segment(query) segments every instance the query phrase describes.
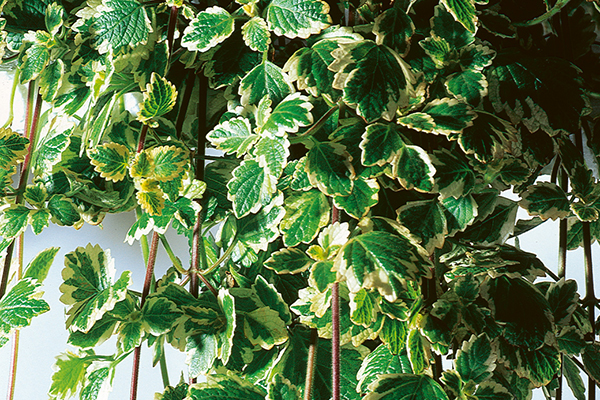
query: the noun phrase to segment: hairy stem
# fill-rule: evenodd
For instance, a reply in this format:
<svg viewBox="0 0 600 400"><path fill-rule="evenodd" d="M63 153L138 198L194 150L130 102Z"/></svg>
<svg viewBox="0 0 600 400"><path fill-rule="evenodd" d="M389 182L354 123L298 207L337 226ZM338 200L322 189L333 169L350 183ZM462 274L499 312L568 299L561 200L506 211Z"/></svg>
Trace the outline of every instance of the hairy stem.
<svg viewBox="0 0 600 400"><path fill-rule="evenodd" d="M318 344L318 334L317 329L313 328L311 330L311 335L307 359L307 366L305 383L304 396L304 400L310 400L312 396L312 392L314 380L314 376L315 364L317 356Z"/></svg>
<svg viewBox="0 0 600 400"><path fill-rule="evenodd" d="M18 361L19 346L20 336L20 330L16 329L13 335L13 343L9 376L8 392L7 399L9 400L13 400L16 386L17 369ZM18 237L18 248L17 252L18 256L18 261L17 278L18 280L22 279L23 267L24 236L22 232Z"/></svg>
<svg viewBox="0 0 600 400"><path fill-rule="evenodd" d="M147 265L145 279L140 302L140 309L142 308L149 293L154 279L154 267L155 265L159 239L159 234L154 231L152 238L150 250ZM134 355L132 376L131 385L130 400L137 400L137 390L139 375L139 370L141 351L141 346L135 347Z"/></svg>
<svg viewBox="0 0 600 400"><path fill-rule="evenodd" d="M332 289L332 300L331 304L332 310L332 387L332 400L340 400L340 386L341 382L340 375L340 317L339 294L339 286L338 282L334 282ZM333 205L332 212L332 223L338 222L339 218L339 209Z"/></svg>

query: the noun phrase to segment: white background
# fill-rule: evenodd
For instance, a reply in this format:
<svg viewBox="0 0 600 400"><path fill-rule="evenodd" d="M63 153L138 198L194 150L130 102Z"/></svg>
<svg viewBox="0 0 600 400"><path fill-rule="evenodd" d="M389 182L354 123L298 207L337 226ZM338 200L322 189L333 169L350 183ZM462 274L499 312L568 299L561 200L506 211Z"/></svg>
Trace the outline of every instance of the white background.
<svg viewBox="0 0 600 400"><path fill-rule="evenodd" d="M62 282L61 273L65 254L89 243L98 244L104 249L110 249L119 277L123 270L132 270L133 290L141 291L145 273L145 269L138 241L131 246L124 242L125 234L136 219L133 213L115 215L108 215L100 228L85 224L80 230L52 225L39 236L34 236L29 227L25 235L24 263L31 261L41 250L55 246L61 248L44 284L44 298L50 305L51 311L33 319L31 326L22 330L21 335L15 399L45 399L51 383L52 367L58 354L72 349L67 344L68 336L64 326L65 308L59 300L60 294L58 288ZM556 272L558 240L558 223L550 221L520 237L521 249L537 254L547 267ZM140 400L153 399L155 393L163 390L159 367L151 368L151 349L144 346L142 350L138 396ZM131 356L119 365L109 399L129 399L131 373ZM567 278L577 280L583 297L584 280L583 275L583 251L579 250L568 253ZM167 357L171 384L175 385L179 380L181 373L186 371L185 355L168 347ZM0 127L8 116L8 101L13 79L6 72L0 72ZM0 349L0 396L7 391L12 340ZM170 242L176 255L186 264L189 260L186 240L170 234ZM22 132L22 109L24 89L22 87L16 101L16 119L12 129ZM172 264L160 246L155 273L159 276ZM97 353L112 354L115 350L115 340L108 340ZM593 247L594 266L600 266L600 248L596 242ZM563 393L564 400L574 399L568 388ZM534 395L533 400L545 399L539 389ZM526 218L526 214L520 209L519 218ZM587 376L583 375L584 382L587 386ZM600 276L600 269L595 274Z"/></svg>

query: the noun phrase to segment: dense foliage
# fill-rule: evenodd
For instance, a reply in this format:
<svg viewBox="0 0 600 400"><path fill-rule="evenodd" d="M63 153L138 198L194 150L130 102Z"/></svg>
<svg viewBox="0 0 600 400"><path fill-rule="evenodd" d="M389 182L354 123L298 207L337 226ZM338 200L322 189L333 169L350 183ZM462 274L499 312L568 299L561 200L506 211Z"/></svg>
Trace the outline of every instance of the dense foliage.
<svg viewBox="0 0 600 400"><path fill-rule="evenodd" d="M5 0L0 3L0 51L4 64L15 69L15 83L29 86L25 132L12 131L12 118L0 131L0 233L4 260L0 290L0 345L48 308L39 291L58 249L46 249L23 270L12 262L16 240L29 225L37 235L52 223L76 227L101 223L106 214L137 211L137 221L123 237L131 243L139 241L146 259L147 277L142 294L132 290L129 270L116 277L110 251L94 244L70 250L64 261L61 301L66 305L69 350L57 357L50 397L92 400L104 396L122 359L139 356L141 345L153 347L153 365L184 371L191 381L167 387L155 399L360 399L529 399L534 388L543 387L548 397L561 392L562 375L578 400L586 399L580 369L598 382L600 377L590 245L600 238L600 125L596 124L600 86L596 32L600 11L597 1L564 0L471 0L238 0L234 1L46 0ZM580 296L576 283L548 270L537 257L505 242L549 220L561 219L561 252L584 246L589 276L585 294ZM170 228L190 242L191 266L182 266L163 235ZM153 277L153 263L161 242L174 264L164 276ZM187 353L189 366L166 366L163 356L166 345ZM116 335L115 354L97 354L93 348ZM519 206L533 218L516 221Z"/></svg>

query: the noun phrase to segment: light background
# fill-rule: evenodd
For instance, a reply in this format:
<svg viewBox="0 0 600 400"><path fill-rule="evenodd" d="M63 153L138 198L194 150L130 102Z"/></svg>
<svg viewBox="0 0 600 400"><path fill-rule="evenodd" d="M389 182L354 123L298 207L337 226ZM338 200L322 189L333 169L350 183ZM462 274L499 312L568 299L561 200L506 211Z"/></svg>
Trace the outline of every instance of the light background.
<svg viewBox="0 0 600 400"><path fill-rule="evenodd" d="M145 269L138 241L131 246L124 242L125 234L136 219L133 213L106 216L101 227L85 224L80 230L52 225L36 237L28 227L25 236L24 265L30 262L41 250L55 246L60 248L44 286L44 298L50 305L50 311L33 319L31 326L21 330L20 346L15 396L16 400L48 398L47 392L51 385L52 367L56 356L68 350L74 350L67 345L68 336L64 326L65 316L65 306L59 301L60 293L58 288L62 282L61 273L65 254L89 243L98 244L104 249L110 249L117 270L116 277L124 270L132 270L133 290L141 291L145 273ZM558 222L548 221L541 226L521 236L520 245L522 249L537 254L543 263L555 272L557 271ZM156 392L162 392L163 388L159 367L151 368L151 349L145 346L142 350L140 375L138 389L138 400L153 399ZM113 400L129 398L132 356L119 364L109 398ZM581 289L579 294L584 295L583 251L579 249L568 253L567 279L575 279ZM182 373L186 375L185 354L166 346L171 385L177 384ZM0 70L0 127L6 121L8 114L8 103L12 81L11 74ZM7 391L12 344L12 340L0 349L0 397ZM169 241L176 255L182 259L184 265L189 264L187 241L171 232ZM16 118L12 128L22 133L23 119L23 96L25 89L21 87L17 94L15 114ZM172 265L160 246L155 270L158 277ZM111 354L115 352L115 342L114 338L104 343L96 353L100 354ZM593 246L593 261L595 266L600 266L600 248L596 242ZM568 388L564 391L563 400L575 399ZM546 397L538 389L533 396L533 400L541 400ZM523 210L519 210L519 218L528 218ZM587 387L587 376L582 375L584 382ZM600 389L595 392L600 396ZM596 277L600 274L597 268Z"/></svg>

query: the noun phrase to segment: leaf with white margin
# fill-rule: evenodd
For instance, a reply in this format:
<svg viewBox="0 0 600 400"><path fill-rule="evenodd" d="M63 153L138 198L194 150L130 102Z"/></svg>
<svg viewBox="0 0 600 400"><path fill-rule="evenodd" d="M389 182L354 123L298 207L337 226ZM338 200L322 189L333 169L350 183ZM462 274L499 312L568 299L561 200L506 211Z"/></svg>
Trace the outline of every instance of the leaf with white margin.
<svg viewBox="0 0 600 400"><path fill-rule="evenodd" d="M334 196L334 202L337 207L344 210L349 215L354 218L359 219L367 215L371 208L377 204L379 199L378 195L380 187L376 179L366 179L359 177L354 183L352 191L349 196Z"/></svg>
<svg viewBox="0 0 600 400"><path fill-rule="evenodd" d="M243 117L238 117L226 121L218 125L207 134L207 139L218 149L223 151L228 154L235 153L238 158L248 151L257 140L259 136L253 132L249 120Z"/></svg>
<svg viewBox="0 0 600 400"><path fill-rule="evenodd" d="M302 243L309 243L316 237L322 227L326 226L329 221L329 211L330 207L325 195L319 191L314 189L309 191L297 193L287 197L285 201L286 215L282 221L280 227L283 234L284 243L288 247L292 247Z"/></svg>
<svg viewBox="0 0 600 400"><path fill-rule="evenodd" d="M361 288L368 289L377 289L386 300L393 302L404 292L407 280L418 281L431 275L430 263L423 249L413 243L405 237L382 231L371 231L353 238L347 242L336 258L336 267L339 273L346 277L348 287L351 292L358 292Z"/></svg>
<svg viewBox="0 0 600 400"><path fill-rule="evenodd" d="M127 287L131 284L130 271L124 271L118 281L112 282L115 272L114 261L110 256L110 251L101 249L99 245L93 246L89 244L85 247L79 247L74 251L65 255L65 267L62 272L63 282L59 288L62 294L60 301L65 305L70 306L67 312L68 318L66 324L70 329L86 332L107 312L113 309L118 302L124 299L127 293Z"/></svg>
<svg viewBox="0 0 600 400"><path fill-rule="evenodd" d="M345 146L334 142L326 142L324 143L313 143L307 155L305 169L308 175L310 183L315 186L325 194L331 196L337 195L346 196L352 192L353 184L353 180L355 173Z"/></svg>
<svg viewBox="0 0 600 400"><path fill-rule="evenodd" d="M491 342L485 333L478 336L473 335L468 341L463 342L461 349L457 353L455 364L456 368L462 379L466 382L472 381L476 384L481 383L492 376L492 372L495 368L495 362L497 354Z"/></svg>
<svg viewBox="0 0 600 400"><path fill-rule="evenodd" d="M137 115L137 120L153 128L157 128L159 125L155 119L169 112L174 106L177 100L177 91L174 85L165 78L153 72L151 76L150 83L147 84L143 93L143 101L140 105L140 109Z"/></svg>
<svg viewBox="0 0 600 400"><path fill-rule="evenodd" d="M233 210L237 218L241 218L251 213L256 213L260 208L269 203L272 197L277 192L277 178L271 175L255 160L249 159L243 161L237 168L233 170L233 177L227 184L228 191L227 198L233 202Z"/></svg>
<svg viewBox="0 0 600 400"><path fill-rule="evenodd" d="M241 97L240 101L243 106L251 104L258 104L266 95L275 105L287 96L295 91L287 74L285 74L281 68L274 64L268 61L264 61L255 67L242 78L238 91L238 93Z"/></svg>
<svg viewBox="0 0 600 400"><path fill-rule="evenodd" d="M445 242L445 238L448 233L446 219L442 208L437 199L432 200L425 200L408 202L397 210L398 217L398 221L409 230L411 234L420 239L421 246L425 248L429 254L432 254L435 248L441 248Z"/></svg>
<svg viewBox="0 0 600 400"><path fill-rule="evenodd" d="M225 40L233 33L235 26L235 19L231 14L221 7L214 6L208 8L197 15L184 30L181 45L191 51L197 51L204 52L216 46Z"/></svg>
<svg viewBox="0 0 600 400"><path fill-rule="evenodd" d="M254 51L261 52L267 51L271 42L270 32L269 31L265 20L259 17L253 17L242 26L242 34L245 44Z"/></svg>
<svg viewBox="0 0 600 400"><path fill-rule="evenodd" d="M393 169L392 173L407 190L415 189L420 192L430 192L434 186L434 176L436 171L427 152L419 146L410 145L406 145L401 148L399 155L392 165Z"/></svg>
<svg viewBox="0 0 600 400"><path fill-rule="evenodd" d="M42 283L33 278L24 278L9 290L0 301L0 337L8 337L13 330L25 327L31 323L31 319L50 310L48 303L41 298L43 292L38 290Z"/></svg>
<svg viewBox="0 0 600 400"><path fill-rule="evenodd" d="M266 18L269 29L275 32L279 36L285 36L290 39L298 37L305 39L314 34L320 33L323 29L328 27L332 21L329 15L329 6L326 2L318 0L272 0L266 8Z"/></svg>
<svg viewBox="0 0 600 400"><path fill-rule="evenodd" d="M570 204L566 194L562 189L555 184L548 182L540 182L535 185L529 186L525 192L521 193L521 199L519 202L519 206L525 209L529 215L536 215L545 220L549 218L553 220L565 218L570 215Z"/></svg>
<svg viewBox="0 0 600 400"><path fill-rule="evenodd" d="M267 132L276 136L282 136L286 133L294 133L298 131L299 127L306 127L313 123L313 117L311 113L313 106L308 97L297 93L292 93L282 100L268 116L262 124L259 123L260 132Z"/></svg>
<svg viewBox="0 0 600 400"><path fill-rule="evenodd" d="M427 399L448 400L448 397L440 385L428 375L424 374L419 375L409 374L385 374L379 376L377 380L368 386L370 392L362 399L367 400L400 400Z"/></svg>

